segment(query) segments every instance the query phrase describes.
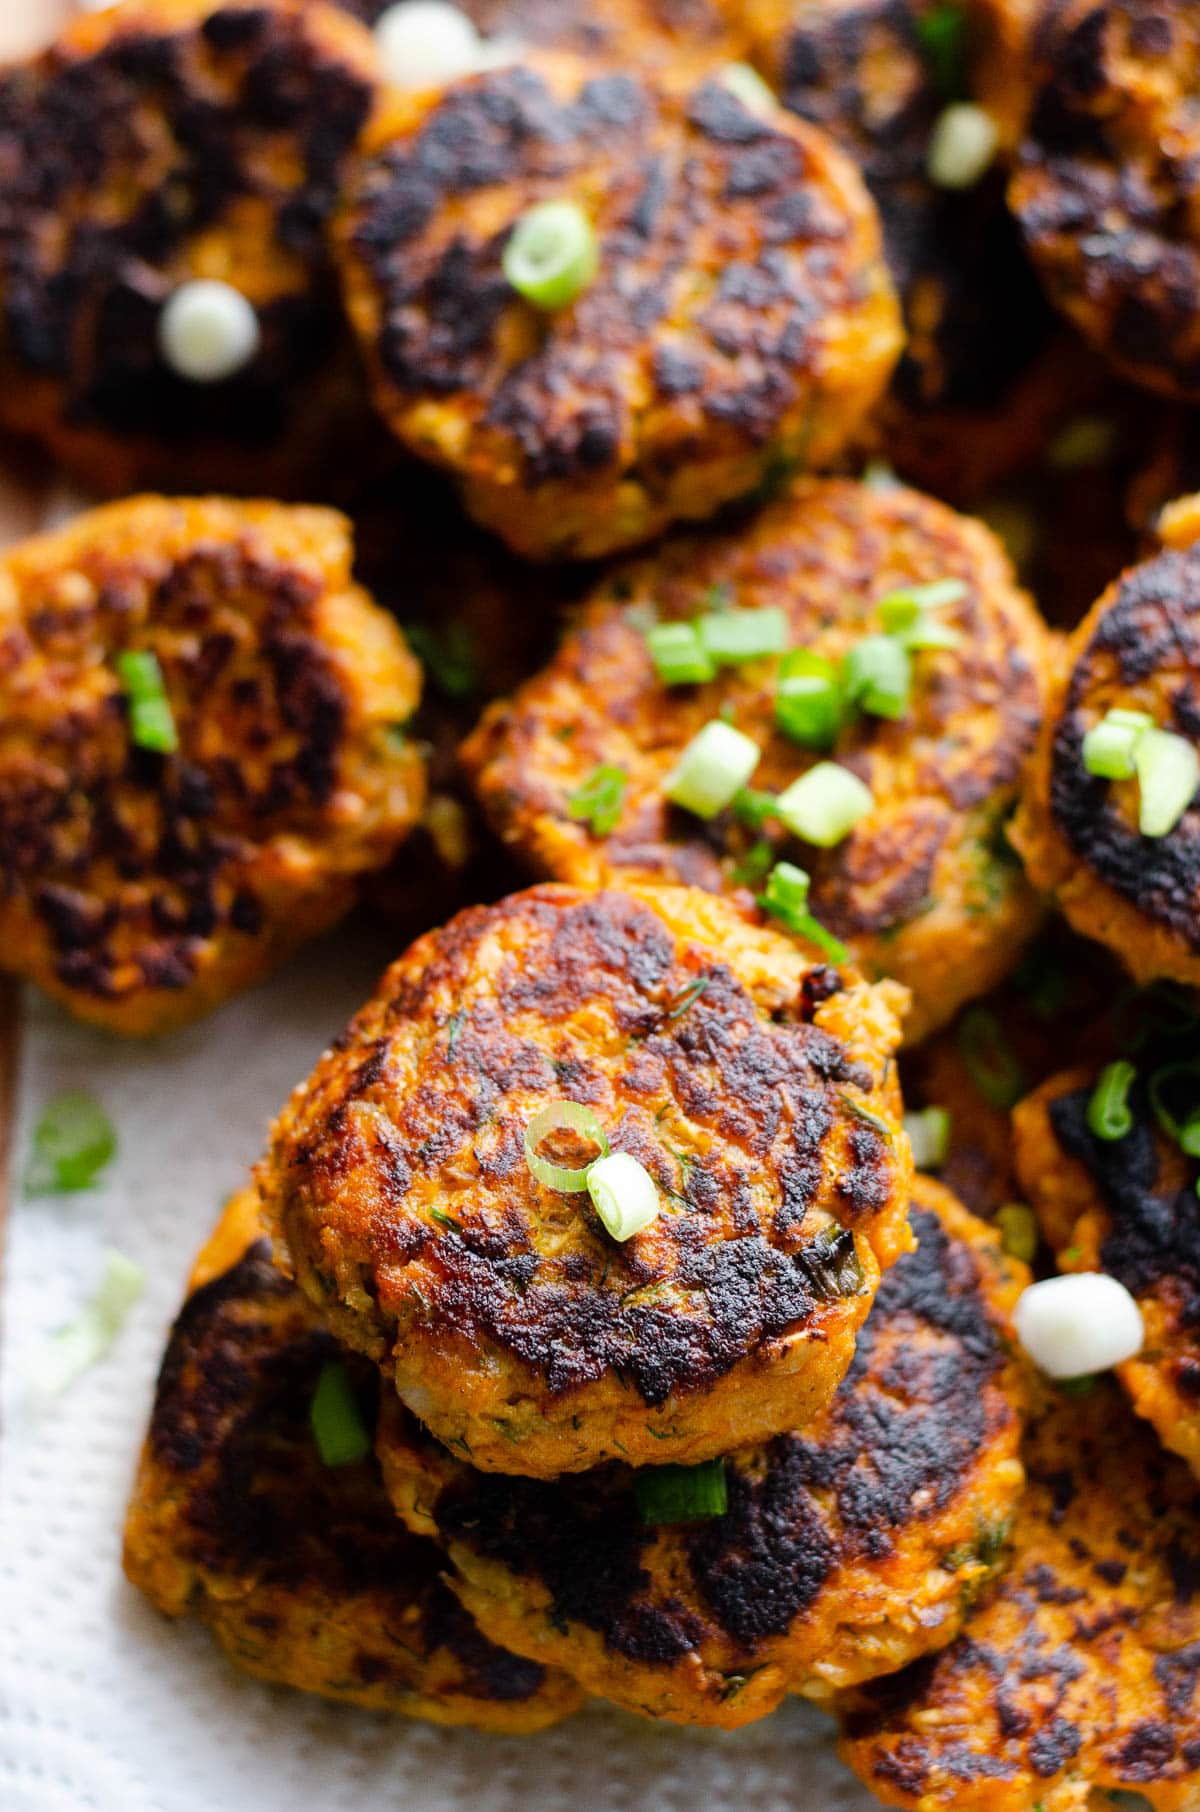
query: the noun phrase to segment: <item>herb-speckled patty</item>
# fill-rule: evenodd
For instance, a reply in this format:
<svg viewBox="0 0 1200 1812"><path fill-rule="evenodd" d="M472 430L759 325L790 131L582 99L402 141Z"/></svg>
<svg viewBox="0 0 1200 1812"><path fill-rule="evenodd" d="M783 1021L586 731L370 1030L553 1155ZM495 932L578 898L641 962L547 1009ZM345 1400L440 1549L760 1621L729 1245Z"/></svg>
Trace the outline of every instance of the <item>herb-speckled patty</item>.
<svg viewBox="0 0 1200 1812"><path fill-rule="evenodd" d="M708 894L680 889L588 893L549 885L462 914L404 955L281 1115L259 1178L282 1252L335 1334L380 1360L404 1401L438 1438L483 1469L551 1476L622 1456L637 1464L702 1458L801 1424L828 1402L849 1363L880 1274L908 1245L909 1146L897 1126L895 991L810 962L792 945ZM535 1181L525 1158L525 1128L538 1109L562 1097L589 1105L612 1142L647 1167L662 1194L659 1219L622 1245L605 1233L585 1193L561 1194Z"/></svg>
<svg viewBox="0 0 1200 1812"><path fill-rule="evenodd" d="M393 621L352 580L349 526L337 512L208 498L180 501L145 496L94 510L58 531L9 548L0 565L0 967L31 978L82 1017L127 1034L157 1031L196 1016L250 983L349 907L360 875L387 862L418 817L424 788L423 759L404 730L419 698L420 673ZM135 742L118 659L130 651L157 657L178 742L175 753L160 753Z"/></svg>
<svg viewBox="0 0 1200 1812"><path fill-rule="evenodd" d="M367 117L374 94L374 52L369 36L338 8L304 0L136 0L72 22L49 50L0 73L0 424L38 438L93 486L114 496L140 487L269 491L327 478L332 433L369 413L350 359L337 351L343 337L324 233L350 151ZM173 373L160 353L157 335L161 308L178 283L195 278L216 278L242 291L259 313L261 347L241 372L219 383L192 383Z"/></svg>
<svg viewBox="0 0 1200 1812"><path fill-rule="evenodd" d="M196 1615L207 1622L231 1661L260 1678L379 1710L499 1731L527 1732L554 1722L577 1707L579 1694L565 1677L501 1650L484 1638L441 1581L437 1549L407 1533L394 1517L372 1458L332 1468L322 1464L309 1425L310 1404L323 1366L342 1357L332 1337L317 1327L303 1298L275 1269L257 1223L258 1197L250 1190L234 1198L200 1259L164 1355L156 1398L125 1527L124 1562L128 1577L168 1616ZM351 1360L352 1380L367 1418L378 1386L371 1367Z"/></svg>
<svg viewBox="0 0 1200 1812"><path fill-rule="evenodd" d="M936 1185L919 1178L913 1195L917 1251L903 1256L883 1280L848 1374L828 1411L807 1429L733 1455L725 1464L729 1509L717 1519L649 1528L640 1522L632 1474L622 1465L556 1483L479 1474L432 1442L397 1405L384 1406L378 1444L386 1486L409 1526L442 1542L455 1569L455 1589L482 1628L507 1646L572 1673L587 1690L649 1715L681 1722L735 1726L763 1716L789 1691L817 1698L903 1664L954 1637L968 1603L990 1575L1020 1488L1021 1375L1008 1356L1009 1313L1028 1273L1002 1256L996 1237Z"/></svg>
<svg viewBox="0 0 1200 1812"><path fill-rule="evenodd" d="M448 467L460 481L468 509L526 555L597 555L644 540L677 518L702 518L792 457L825 463L842 447L885 383L899 347L899 317L881 254L877 214L853 165L823 134L780 111L752 112L723 80L682 67L652 72L596 71L570 56L544 56L394 104L371 126L337 230L347 299L385 420L416 453ZM500 257L514 222L535 202L571 199L591 217L599 242L599 274L574 304L550 316L531 307L506 284Z"/></svg>
<svg viewBox="0 0 1200 1812"><path fill-rule="evenodd" d="M491 707L462 753L486 813L535 871L575 882L653 877L733 893L745 888L752 852L793 859L813 875L812 909L869 973L897 976L915 996L907 1035L916 1040L1000 979L1037 923L1036 905L1002 831L1041 716L1046 634L989 531L928 498L899 487L880 490L842 480L801 480L748 523L675 539L603 582L552 663L508 701ZM910 707L900 721L850 714L829 757L803 748L774 727L777 662L765 659L722 672L709 684L666 688L658 678L643 635L653 621L688 620L720 599L732 607L784 609L790 644L836 660L876 625L876 604L897 587L961 578L968 590L943 618L962 635L958 647L916 655ZM706 721L725 714L764 751L751 785L777 792L821 759L843 762L869 785L877 805L837 847L824 852L794 841L777 822L750 830L729 810L707 823L671 805L662 789L681 752ZM576 814L571 801L598 765L622 770L625 786L618 821L601 836Z"/></svg>
<svg viewBox="0 0 1200 1812"><path fill-rule="evenodd" d="M843 1757L883 1802L924 1812L1080 1812L1094 1787L1140 1796L1161 1812L1191 1812L1200 1755L1200 1503L1194 1478L1131 1414L1112 1385L1101 1379L1086 1398L1060 1397L1039 1416L1024 1447L1028 1483L1015 1520L1009 1563L996 1588L971 1609L961 1636L944 1651L850 1696L844 1707Z"/></svg>
<svg viewBox="0 0 1200 1812"><path fill-rule="evenodd" d="M1067 642L1012 835L1035 885L1051 893L1074 929L1107 945L1139 981L1168 978L1194 986L1200 983L1200 804L1195 800L1168 835L1148 838L1138 831L1139 791L1138 780L1110 781L1091 775L1083 762L1083 737L1112 707L1147 712L1158 726L1200 745L1200 547L1168 550L1123 573L1103 594Z"/></svg>

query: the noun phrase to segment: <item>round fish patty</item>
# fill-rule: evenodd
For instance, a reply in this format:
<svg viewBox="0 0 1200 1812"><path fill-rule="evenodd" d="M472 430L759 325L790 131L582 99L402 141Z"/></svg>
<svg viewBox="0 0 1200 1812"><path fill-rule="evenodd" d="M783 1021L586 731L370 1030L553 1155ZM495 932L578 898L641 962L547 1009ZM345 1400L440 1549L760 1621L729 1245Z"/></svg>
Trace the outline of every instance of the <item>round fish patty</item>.
<svg viewBox="0 0 1200 1812"><path fill-rule="evenodd" d="M463 913L402 956L282 1114L258 1177L282 1256L335 1334L380 1361L404 1401L441 1441L483 1469L552 1477L622 1455L635 1464L697 1460L797 1425L826 1405L849 1363L880 1274L906 1247L910 1152L898 1124L896 991L808 961L793 946L706 893L673 889L587 892L548 885ZM539 1109L562 1097L590 1106L611 1143L646 1167L661 1194L659 1218L622 1245L606 1234L585 1193L563 1194L535 1181L525 1158L525 1129ZM595 1148L581 1145L557 1161L588 1162Z"/></svg>
<svg viewBox="0 0 1200 1812"><path fill-rule="evenodd" d="M895 976L911 989L915 1006L905 1032L915 1041L1001 979L1038 923L1037 906L1004 840L1003 827L1040 720L1047 638L996 539L980 525L910 490L805 478L745 524L676 538L603 582L550 665L507 702L491 707L461 753L489 819L537 872L580 883L654 877L748 897L773 859L794 860L812 875L811 909L869 974ZM655 621L688 620L714 606L784 609L789 643L836 661L877 625L876 606L892 590L950 578L963 580L967 593L941 617L962 635L958 647L915 656L911 703L900 721L850 713L829 756L804 749L775 728L776 661L766 659L723 671L708 684L666 688L657 676L643 633ZM751 786L776 793L821 759L849 766L870 788L877 807L830 851L797 843L776 820L751 830L730 810L707 822L671 805L663 788L683 749L707 721L725 715L764 751ZM598 836L578 810L578 792L600 766L624 774L620 816Z"/></svg>
<svg viewBox="0 0 1200 1812"><path fill-rule="evenodd" d="M849 1371L828 1411L806 1429L732 1455L724 1464L729 1509L713 1520L648 1527L640 1521L634 1475L624 1465L549 1483L478 1473L432 1442L396 1404L383 1409L377 1442L387 1488L409 1527L442 1542L454 1570L454 1589L482 1628L518 1651L571 1673L585 1689L643 1714L688 1723L736 1726L765 1715L790 1691L819 1699L952 1640L968 1604L995 1567L1023 1476L1018 1460L1024 1383L1009 1354L1009 1313L1029 1273L1002 1255L996 1237L933 1182L916 1181L913 1222L918 1246L885 1275Z"/></svg>
<svg viewBox="0 0 1200 1812"><path fill-rule="evenodd" d="M545 55L420 96L397 98L370 127L336 228L347 306L369 365L380 413L412 451L454 472L470 512L529 557L594 556L639 543L679 518L702 518L794 459L826 464L842 447L884 386L900 345L899 314L882 258L877 215L855 167L824 135L781 111L752 111L718 75L698 74L687 62L649 71L599 70L573 57ZM589 214L599 245L598 275L573 304L552 315L535 309L507 285L500 258L514 224L533 204L569 200Z"/></svg>
<svg viewBox="0 0 1200 1812"><path fill-rule="evenodd" d="M34 980L81 1017L127 1034L158 1031L197 1016L250 983L351 905L359 874L385 864L420 814L424 785L422 757L404 730L419 698L420 674L397 627L352 580L349 525L334 511L207 498L183 501L144 496L89 512L60 531L11 547L0 562L0 966ZM178 747L162 753L137 741L120 660L130 653L156 658Z"/></svg>
<svg viewBox="0 0 1200 1812"><path fill-rule="evenodd" d="M1010 1558L997 1586L970 1610L961 1636L940 1654L848 1696L843 1703L843 1757L882 1802L923 1812L1079 1812L1092 1789L1111 1789L1165 1812L1187 1812L1196 1805L1200 1744L1200 1498L1194 1478L1128 1410L1114 1386L1100 1379L1088 1397L1055 1396L1032 1426L1024 1453L1028 1484L1014 1523Z"/></svg>
<svg viewBox="0 0 1200 1812"><path fill-rule="evenodd" d="M347 350L324 233L349 154L373 104L375 59L370 36L338 8L306 0L138 0L72 21L48 50L0 73L0 426L35 437L96 490L117 495L140 487L296 492L335 460L356 453L369 410ZM221 382L193 383L171 370L158 345L162 306L180 283L200 277L230 283L254 305L260 329L260 346L243 369Z"/></svg>
<svg viewBox="0 0 1200 1812"><path fill-rule="evenodd" d="M1150 1422L1165 1445L1183 1456L1200 1474L1200 1203L1196 1190L1200 1169L1157 1125L1145 1083L1160 1061L1180 1058L1181 1050L1138 1053L1139 1077L1128 1097L1133 1123L1124 1138L1099 1141L1088 1127L1087 1112L1099 1067L1073 1069L1054 1076L1018 1106L1013 1117L1015 1160L1027 1198L1034 1207L1063 1270L1111 1273L1133 1293L1141 1309L1146 1335L1142 1353L1117 1368L1136 1410Z"/></svg>
<svg viewBox="0 0 1200 1812"><path fill-rule="evenodd" d="M310 1406L323 1366L343 1359L331 1337L317 1327L303 1298L275 1269L257 1223L258 1198L252 1189L234 1198L203 1254L167 1346L125 1528L123 1565L130 1580L167 1616L198 1615L234 1663L259 1678L378 1710L497 1731L528 1732L554 1723L577 1707L581 1695L566 1678L499 1649L484 1638L440 1579L441 1558L434 1546L405 1532L391 1510L373 1457L332 1468L322 1463L309 1426ZM351 1384L366 1410L377 1392L372 1367L350 1359Z"/></svg>
<svg viewBox="0 0 1200 1812"><path fill-rule="evenodd" d="M1194 401L1200 399L1200 188L1197 177L1200 130L1193 101L1200 81L1200 15L1190 0L1052 0L1038 11L1029 44L1029 112L1008 196L1035 264L1052 300L1122 374L1157 391Z"/></svg>
<svg viewBox="0 0 1200 1812"><path fill-rule="evenodd" d="M1083 764L1083 737L1113 707L1147 712L1157 725L1200 745L1200 547L1167 550L1125 572L1109 586L1067 641L1012 835L1034 885L1051 894L1074 929L1107 945L1139 982L1169 978L1195 987L1200 981L1200 808L1195 801L1168 835L1144 837L1138 829L1139 789L1136 779L1112 782L1093 776Z"/></svg>

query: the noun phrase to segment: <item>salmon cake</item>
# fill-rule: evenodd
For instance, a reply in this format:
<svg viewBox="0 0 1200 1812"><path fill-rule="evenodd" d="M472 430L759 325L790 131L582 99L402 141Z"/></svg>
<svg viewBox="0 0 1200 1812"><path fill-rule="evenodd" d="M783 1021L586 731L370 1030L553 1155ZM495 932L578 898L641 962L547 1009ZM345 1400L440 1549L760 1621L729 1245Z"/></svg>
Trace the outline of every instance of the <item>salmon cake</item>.
<svg viewBox="0 0 1200 1812"><path fill-rule="evenodd" d="M198 1016L254 981L351 906L362 874L385 865L419 815L424 788L422 755L405 729L419 700L420 672L395 624L352 579L349 525L334 511L210 498L180 501L148 496L102 507L51 533L9 548L0 566L0 967L31 979L80 1017L123 1034L159 1032Z"/></svg>
<svg viewBox="0 0 1200 1812"><path fill-rule="evenodd" d="M1195 1028L1188 1054L1151 1049L1140 1052L1123 1099L1128 1124L1121 1136L1099 1136L1088 1113L1100 1074L1098 1067L1072 1069L1054 1076L1018 1106L1013 1117L1015 1160L1028 1199L1037 1211L1063 1271L1108 1272L1126 1286L1138 1303L1145 1329L1143 1350L1117 1368L1135 1409L1151 1423L1162 1442L1200 1471L1200 1165L1162 1123L1200 1104L1200 1074L1195 1063Z"/></svg>
<svg viewBox="0 0 1200 1812"><path fill-rule="evenodd" d="M1200 1802L1200 1498L1194 1478L1129 1411L1110 1382L1100 1380L1086 1397L1056 1395L1033 1425L1024 1453L1028 1483L1013 1526L1011 1558L997 1586L969 1611L962 1635L940 1654L844 1698L842 1756L882 1802L919 1812L1077 1812L1109 1803L1088 1793L1101 1789L1160 1812L1188 1812Z"/></svg>
<svg viewBox="0 0 1200 1812"><path fill-rule="evenodd" d="M881 253L878 217L853 163L821 133L773 107L748 103L720 73L698 73L688 58L667 68L597 71L578 58L547 53L428 93L396 98L370 127L336 226L345 297L385 420L410 450L454 473L469 512L529 558L599 556L641 542L680 518L701 519L793 462L829 463L882 391L900 347L899 314ZM583 250L570 295L536 305L505 276L514 230L540 204L565 206Z"/></svg>
<svg viewBox="0 0 1200 1812"><path fill-rule="evenodd" d="M1028 117L1008 195L1030 253L1052 300L1122 375L1161 394L1200 401L1200 232L1197 210L1199 132L1193 102L1200 76L1200 16L1189 0L1048 0L1035 14L1029 40Z"/></svg>
<svg viewBox="0 0 1200 1812"><path fill-rule="evenodd" d="M396 1403L385 1406L377 1441L386 1485L408 1526L444 1544L455 1591L482 1628L517 1651L569 1672L589 1691L635 1711L685 1724L742 1725L766 1714L790 1691L825 1700L836 1690L893 1669L954 1638L968 1604L993 1573L1023 1480L1019 1460L1024 1380L1010 1353L1010 1311L1029 1273L1002 1254L997 1237L936 1184L919 1178L912 1199L917 1248L888 1271L859 1340L853 1364L830 1408L807 1428L713 1463L724 1512L679 1497L700 1487L697 1473L665 1476L675 1502L656 1503L665 1475L618 1466L548 1483L479 1473L429 1439Z"/></svg>
<svg viewBox="0 0 1200 1812"><path fill-rule="evenodd" d="M1051 896L1075 930L1108 946L1138 982L1168 979L1194 987L1200 983L1200 813L1195 798L1200 766L1200 546L1172 546L1123 573L1109 586L1066 642L1011 837L1035 886ZM1115 760L1101 752L1118 731ZM1186 539L1195 529L1181 519Z"/></svg>
<svg viewBox="0 0 1200 1812"><path fill-rule="evenodd" d="M529 1732L553 1723L577 1708L581 1695L566 1677L499 1649L483 1636L441 1581L438 1549L406 1532L391 1511L367 1437L360 1457L323 1459L310 1422L321 1378L336 1375L369 1424L378 1386L373 1367L346 1356L315 1323L303 1298L276 1270L258 1224L258 1195L249 1189L233 1199L197 1266L167 1346L125 1528L124 1563L128 1578L168 1617L196 1616L208 1625L231 1662L261 1679L381 1711L494 1731Z"/></svg>
<svg viewBox="0 0 1200 1812"><path fill-rule="evenodd" d="M580 883L658 878L751 898L780 857L810 874L812 913L870 975L900 978L914 995L906 1034L915 1042L1002 978L1039 922L1036 903L1003 837L1041 716L1047 638L991 532L919 493L834 479L801 479L747 523L676 538L603 581L549 666L508 701L491 707L461 753L485 811L502 836L539 873ZM760 751L750 785L709 817L684 809L673 800L679 768L696 737L714 720L733 728ZM709 664L710 679L667 685L652 651L662 626L699 624L704 638L738 637L741 611L752 632L774 625L782 655ZM821 848L790 830L775 808L792 784L818 766L826 780L832 762L838 786L862 802L858 817L841 840ZM943 645L909 652L881 631L883 603L922 598L930 585L952 597L930 634ZM849 675L863 648L900 666L902 684L878 711L858 709L848 697ZM823 691L829 707L821 721L793 723L791 699L804 686ZM605 813L586 809L599 777L606 779Z"/></svg>
<svg viewBox="0 0 1200 1812"><path fill-rule="evenodd" d="M308 0L133 0L71 21L49 49L0 75L0 426L37 440L93 489L110 496L145 488L296 493L360 453L370 413L342 323L324 232L348 157L374 103L376 59L370 36L340 9ZM178 311L195 313L199 283L199 312L218 315L199 331L208 352L214 335L225 343L203 372L174 348Z"/></svg>
<svg viewBox="0 0 1200 1812"><path fill-rule="evenodd" d="M336 1336L379 1361L405 1404L440 1441L482 1469L550 1478L619 1457L634 1465L697 1461L802 1424L827 1404L849 1364L880 1275L908 1246L909 1147L901 1131L894 1061L901 991L816 962L716 897L680 888L593 892L547 885L462 914L403 955L280 1116L258 1178L279 1253ZM593 1208L585 1171L611 1145L654 1199L653 1213L617 1238Z"/></svg>

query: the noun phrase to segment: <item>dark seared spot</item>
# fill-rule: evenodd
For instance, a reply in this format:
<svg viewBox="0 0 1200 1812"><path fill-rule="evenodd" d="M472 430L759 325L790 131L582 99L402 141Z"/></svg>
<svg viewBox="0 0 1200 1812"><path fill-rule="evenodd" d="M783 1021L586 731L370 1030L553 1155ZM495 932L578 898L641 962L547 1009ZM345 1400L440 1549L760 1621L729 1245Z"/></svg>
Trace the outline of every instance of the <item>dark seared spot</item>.
<svg viewBox="0 0 1200 1812"><path fill-rule="evenodd" d="M478 1699L500 1703L519 1702L534 1696L546 1682L545 1669L539 1664L498 1647L484 1637L467 1613L440 1580L430 1579L421 1627L425 1644L430 1653L440 1648L451 1651L463 1668L465 1690Z"/></svg>

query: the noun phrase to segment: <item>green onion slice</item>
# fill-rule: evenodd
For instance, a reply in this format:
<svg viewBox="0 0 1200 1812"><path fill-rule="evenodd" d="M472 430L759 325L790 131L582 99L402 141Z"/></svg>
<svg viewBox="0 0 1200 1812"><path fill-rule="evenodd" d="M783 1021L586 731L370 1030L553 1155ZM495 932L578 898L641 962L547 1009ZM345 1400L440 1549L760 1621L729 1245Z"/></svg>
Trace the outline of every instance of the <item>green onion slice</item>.
<svg viewBox="0 0 1200 1812"><path fill-rule="evenodd" d="M901 719L908 709L912 677L911 657L901 642L888 634L873 634L865 637L852 647L845 656L842 668L843 685L848 699L867 713L893 720Z"/></svg>
<svg viewBox="0 0 1200 1812"><path fill-rule="evenodd" d="M972 1007L963 1014L959 1022L958 1039L962 1057L977 1091L988 1104L998 1109L1010 1110L1026 1091L1026 1081L1021 1064L1012 1050L994 1013L984 1007Z"/></svg>
<svg viewBox="0 0 1200 1812"><path fill-rule="evenodd" d="M935 84L946 99L958 99L966 90L966 61L967 15L963 5L944 0L917 19L915 29L922 54Z"/></svg>
<svg viewBox="0 0 1200 1812"><path fill-rule="evenodd" d="M582 784L567 799L568 814L573 820L586 821L593 835L600 837L608 836L619 822L624 803L628 782L624 770L616 766L602 764L597 766Z"/></svg>
<svg viewBox="0 0 1200 1812"><path fill-rule="evenodd" d="M598 1119L590 1108L570 1100L557 1100L547 1104L532 1117L525 1130L525 1153L529 1169L537 1181L558 1192L567 1193L579 1192L587 1187L589 1170L597 1160L593 1159L583 1166L562 1166L539 1155L539 1146L555 1131L566 1128L592 1142L598 1149L598 1158L607 1158L610 1149L607 1137Z"/></svg>
<svg viewBox="0 0 1200 1812"><path fill-rule="evenodd" d="M43 1111L33 1131L30 1154L25 1177L25 1191L31 1195L66 1193L89 1188L116 1151L116 1133L107 1113L91 1095L81 1091L66 1091L52 1098Z"/></svg>
<svg viewBox="0 0 1200 1812"><path fill-rule="evenodd" d="M788 862L778 862L768 878L766 889L758 898L758 903L765 912L781 921L788 930L813 942L834 962L844 962L849 954L844 944L825 929L806 907L811 881L807 872Z"/></svg>
<svg viewBox="0 0 1200 1812"><path fill-rule="evenodd" d="M153 652L141 650L125 650L117 655L115 664L129 707L130 736L135 745L153 752L168 754L178 750L178 736L159 661Z"/></svg>
<svg viewBox="0 0 1200 1812"><path fill-rule="evenodd" d="M371 1437L362 1417L347 1367L339 1361L328 1361L322 1366L310 1406L310 1427L322 1461L326 1467L335 1468L363 1459L371 1449Z"/></svg>
<svg viewBox="0 0 1200 1812"><path fill-rule="evenodd" d="M1139 734L1134 747L1134 762L1140 788L1139 829L1143 836L1158 838L1168 835L1178 824L1191 804L1200 781L1200 755L1192 743L1173 732L1152 728Z"/></svg>
<svg viewBox="0 0 1200 1812"><path fill-rule="evenodd" d="M937 613L966 596L968 588L963 580L949 578L927 584L899 589L888 594L880 601L878 608L880 622L888 634L899 639L907 649L951 648L960 645L962 638L960 632L939 620Z"/></svg>
<svg viewBox="0 0 1200 1812"><path fill-rule="evenodd" d="M1155 1071L1149 1080L1148 1092L1151 1105L1160 1127L1189 1156L1200 1157L1200 1059L1188 1059L1164 1065ZM1180 1101L1181 1091L1185 1099Z"/></svg>
<svg viewBox="0 0 1200 1812"><path fill-rule="evenodd" d="M716 662L701 640L695 625L683 622L668 622L654 625L645 632L645 643L659 678L668 686L702 683L712 679L716 672Z"/></svg>
<svg viewBox="0 0 1200 1812"><path fill-rule="evenodd" d="M1027 1205L1013 1202L1002 1205L997 1211L995 1219L1001 1238L1002 1248L1007 1254L1031 1264L1036 1256L1039 1242L1039 1233L1036 1219L1031 1209Z"/></svg>
<svg viewBox="0 0 1200 1812"><path fill-rule="evenodd" d="M775 810L780 820L793 835L818 847L830 849L845 839L856 825L873 811L875 802L871 791L855 773L837 763L826 761L817 764L794 782L777 798Z"/></svg>
<svg viewBox="0 0 1200 1812"><path fill-rule="evenodd" d="M714 661L722 665L732 665L782 654L787 647L790 623L783 608L767 607L762 609L726 610L712 612L697 619L696 629L705 650Z"/></svg>
<svg viewBox="0 0 1200 1812"><path fill-rule="evenodd" d="M777 815L777 795L767 790L748 788L741 788L732 802L732 810L738 822L753 830L759 830L767 820Z"/></svg>
<svg viewBox="0 0 1200 1812"><path fill-rule="evenodd" d="M715 1460L695 1467L675 1466L640 1468L634 1473L633 1482L639 1517L643 1523L650 1526L711 1519L726 1514L728 1500L724 1462Z"/></svg>
<svg viewBox="0 0 1200 1812"><path fill-rule="evenodd" d="M100 1285L75 1318L52 1334L39 1380L42 1390L48 1395L59 1395L106 1353L122 1329L143 1288L144 1270L119 1252L109 1250L105 1255L105 1266Z"/></svg>
<svg viewBox="0 0 1200 1812"><path fill-rule="evenodd" d="M1135 771L1134 752L1138 739L1144 731L1153 727L1153 720L1148 714L1113 708L1085 734L1082 746L1083 763L1088 772L1100 778L1123 780L1132 777Z"/></svg>
<svg viewBox="0 0 1200 1812"><path fill-rule="evenodd" d="M704 726L684 749L677 765L665 782L665 794L676 804L704 819L710 819L729 806L740 790L746 786L759 762L761 751L751 738L719 719L712 719Z"/></svg>
<svg viewBox="0 0 1200 1812"><path fill-rule="evenodd" d="M654 1221L660 1213L660 1197L654 1180L636 1158L624 1151L601 1157L590 1165L586 1173L586 1186L596 1212L611 1236L619 1242L625 1242Z"/></svg>
<svg viewBox="0 0 1200 1812"><path fill-rule="evenodd" d="M839 669L832 662L807 650L797 649L788 653L780 664L775 702L775 718L778 729L804 747L823 750L832 747L842 726L844 707Z"/></svg>
<svg viewBox="0 0 1200 1812"><path fill-rule="evenodd" d="M933 1104L923 1110L904 1113L903 1124L911 1142L914 1164L918 1170L933 1171L940 1168L948 1155L952 1126L951 1116L945 1108Z"/></svg>
<svg viewBox="0 0 1200 1812"><path fill-rule="evenodd" d="M598 268L599 252L595 232L587 215L577 204L567 201L546 201L527 210L516 223L502 254L502 269L507 282L530 303L545 311L557 311L569 305L591 284Z"/></svg>
<svg viewBox="0 0 1200 1812"><path fill-rule="evenodd" d="M1137 1073L1134 1064L1125 1060L1110 1062L1102 1070L1089 1101L1086 1118L1089 1128L1096 1137L1105 1142L1114 1142L1127 1136L1133 1125L1133 1116L1127 1099Z"/></svg>
<svg viewBox="0 0 1200 1812"><path fill-rule="evenodd" d="M761 75L750 65L741 61L735 61L724 66L719 73L719 78L725 86L729 88L747 110L753 113L768 113L777 105L775 95Z"/></svg>

